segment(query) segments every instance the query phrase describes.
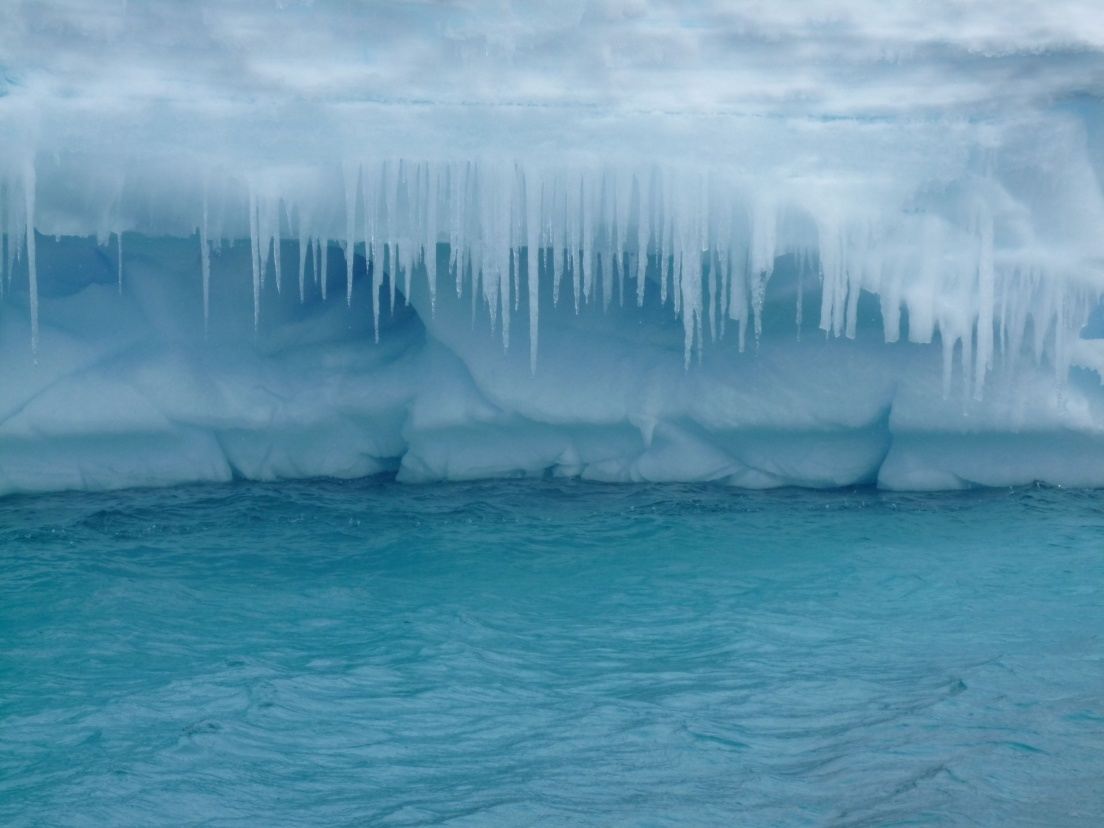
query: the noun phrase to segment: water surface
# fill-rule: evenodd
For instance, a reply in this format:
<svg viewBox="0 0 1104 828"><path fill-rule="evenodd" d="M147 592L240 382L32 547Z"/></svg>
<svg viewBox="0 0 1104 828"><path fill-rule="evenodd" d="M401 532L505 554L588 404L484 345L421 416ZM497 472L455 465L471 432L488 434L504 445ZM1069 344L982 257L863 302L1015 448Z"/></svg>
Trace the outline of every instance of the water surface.
<svg viewBox="0 0 1104 828"><path fill-rule="evenodd" d="M373 481L242 484L0 499L0 823L7 825L141 825L582 824L669 825L1104 824L1104 494L1041 489L919 496L864 491L751 493L697 486L627 486L515 481L426 487Z"/></svg>

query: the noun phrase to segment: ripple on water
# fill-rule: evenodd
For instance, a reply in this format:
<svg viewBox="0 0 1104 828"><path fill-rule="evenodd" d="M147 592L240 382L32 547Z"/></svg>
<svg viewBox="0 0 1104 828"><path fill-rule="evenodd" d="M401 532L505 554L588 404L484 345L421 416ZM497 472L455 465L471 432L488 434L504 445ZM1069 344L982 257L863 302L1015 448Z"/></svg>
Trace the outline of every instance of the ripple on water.
<svg viewBox="0 0 1104 828"><path fill-rule="evenodd" d="M3 824L300 825L352 823L838 825L985 823L1104 824L1104 646L1104 495L1039 488L946 495L883 494L873 490L753 493L706 486L605 486L566 481L517 481L412 487L372 478L0 499L0 820Z"/></svg>

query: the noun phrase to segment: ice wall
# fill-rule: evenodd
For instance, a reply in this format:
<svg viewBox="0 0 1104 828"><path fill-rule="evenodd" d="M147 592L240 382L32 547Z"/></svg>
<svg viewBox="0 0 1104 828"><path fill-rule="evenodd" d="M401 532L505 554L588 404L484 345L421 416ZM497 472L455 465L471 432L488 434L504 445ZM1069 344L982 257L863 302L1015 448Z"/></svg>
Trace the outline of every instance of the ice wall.
<svg viewBox="0 0 1104 828"><path fill-rule="evenodd" d="M407 480L544 472L610 479L721 479L743 485L873 483L906 488L1032 482L1104 484L1100 396L1104 228L1102 104L1104 26L1092 3L810 2L788 4L639 2L358 4L333 2L46 2L12 2L0 10L0 287L0 489L111 485L242 476L352 475L396 467Z"/></svg>

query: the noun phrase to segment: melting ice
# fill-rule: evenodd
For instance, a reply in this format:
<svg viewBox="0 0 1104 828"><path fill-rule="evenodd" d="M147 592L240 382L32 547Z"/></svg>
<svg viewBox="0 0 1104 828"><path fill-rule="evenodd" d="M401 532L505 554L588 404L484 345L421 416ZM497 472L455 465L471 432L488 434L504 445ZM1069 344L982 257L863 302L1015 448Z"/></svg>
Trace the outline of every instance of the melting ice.
<svg viewBox="0 0 1104 828"><path fill-rule="evenodd" d="M0 227L4 241L0 335L0 490L100 487L232 477L348 476L395 468L407 480L553 473L609 480L720 479L742 486L878 484L909 489L1021 483L1104 484L1102 162L1103 25L1090 4L1068 1L1039 9L959 3L789 3L570 2L551 10L510 2L482 12L459 2L374 9L334 2L54 2L9 4L0 35Z"/></svg>

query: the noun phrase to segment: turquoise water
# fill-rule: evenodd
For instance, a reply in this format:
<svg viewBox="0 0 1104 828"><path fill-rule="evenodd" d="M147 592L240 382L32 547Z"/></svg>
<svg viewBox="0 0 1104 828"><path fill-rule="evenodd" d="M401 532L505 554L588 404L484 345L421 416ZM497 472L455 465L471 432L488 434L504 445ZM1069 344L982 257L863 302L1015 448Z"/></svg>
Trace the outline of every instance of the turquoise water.
<svg viewBox="0 0 1104 828"><path fill-rule="evenodd" d="M625 487L521 481L424 487L375 481L237 485L0 499L0 825L26 825L670 825L1103 824L1104 803L1104 494L1040 489L931 496L890 495L871 491L746 493L707 487Z"/></svg>

